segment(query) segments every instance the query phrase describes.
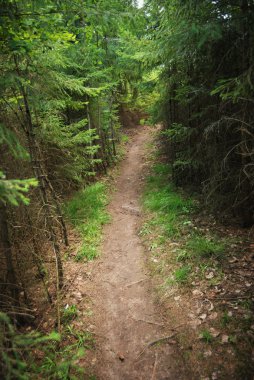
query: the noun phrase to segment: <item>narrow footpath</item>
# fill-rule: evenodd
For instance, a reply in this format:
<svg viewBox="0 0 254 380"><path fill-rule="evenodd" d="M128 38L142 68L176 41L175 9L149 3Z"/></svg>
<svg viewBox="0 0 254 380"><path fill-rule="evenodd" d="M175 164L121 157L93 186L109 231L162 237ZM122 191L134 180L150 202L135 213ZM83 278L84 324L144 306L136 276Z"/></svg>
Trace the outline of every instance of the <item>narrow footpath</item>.
<svg viewBox="0 0 254 380"><path fill-rule="evenodd" d="M161 338L172 335L174 331L164 327L163 321L154 299L148 274L145 267L145 252L138 234L141 214L140 203L140 197L142 193L146 149L152 138L152 134L148 127L140 127L129 146L127 154L121 165L119 174L109 209L112 218L111 223L105 226L101 257L93 271L93 288L91 296L94 305L95 327L97 346L97 375L100 380L155 380L170 379L175 380L190 379L185 373L183 361L174 344L170 344L170 340L162 340ZM157 340L157 344L148 344Z"/></svg>

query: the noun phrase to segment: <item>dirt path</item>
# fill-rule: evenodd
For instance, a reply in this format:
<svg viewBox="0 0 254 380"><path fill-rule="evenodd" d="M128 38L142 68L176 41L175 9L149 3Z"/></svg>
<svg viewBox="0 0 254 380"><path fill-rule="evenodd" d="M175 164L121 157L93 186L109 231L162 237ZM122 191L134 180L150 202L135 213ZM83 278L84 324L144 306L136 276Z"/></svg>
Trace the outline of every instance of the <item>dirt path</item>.
<svg viewBox="0 0 254 380"><path fill-rule="evenodd" d="M93 275L94 288L92 298L95 305L96 325L96 334L100 337L98 343L99 348L97 353L98 375L100 380L171 379L185 379L182 359L178 357L173 345L165 343L149 347L140 355L147 343L162 337L172 334L173 331L164 328L160 315L154 302L145 268L144 250L138 235L138 229L140 217L140 209L139 200L142 188L142 174L145 161L145 151L146 145L151 139L151 134L148 128L142 128L135 136L125 159L121 165L120 172L109 208L112 219L111 223L105 227L102 257Z"/></svg>

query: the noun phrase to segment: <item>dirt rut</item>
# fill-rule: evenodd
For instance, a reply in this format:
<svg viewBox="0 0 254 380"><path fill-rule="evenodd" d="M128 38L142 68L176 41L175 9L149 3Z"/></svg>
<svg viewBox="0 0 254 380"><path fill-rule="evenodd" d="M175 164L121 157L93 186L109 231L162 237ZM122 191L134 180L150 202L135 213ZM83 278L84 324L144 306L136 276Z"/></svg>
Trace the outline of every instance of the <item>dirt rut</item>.
<svg viewBox="0 0 254 380"><path fill-rule="evenodd" d="M120 168L120 172L109 208L112 220L104 229L104 239L102 249L102 258L97 264L94 280L94 298L96 321L96 332L98 339L97 364L98 376L100 380L109 380L186 379L183 361L176 350L175 346L166 341L148 347L147 343L174 333L169 328L165 329L152 293L148 275L145 268L145 253L138 234L138 228L140 224L140 197L142 190L142 176L144 171L146 143L151 142L151 132L148 127L139 129L129 146L128 153Z"/></svg>

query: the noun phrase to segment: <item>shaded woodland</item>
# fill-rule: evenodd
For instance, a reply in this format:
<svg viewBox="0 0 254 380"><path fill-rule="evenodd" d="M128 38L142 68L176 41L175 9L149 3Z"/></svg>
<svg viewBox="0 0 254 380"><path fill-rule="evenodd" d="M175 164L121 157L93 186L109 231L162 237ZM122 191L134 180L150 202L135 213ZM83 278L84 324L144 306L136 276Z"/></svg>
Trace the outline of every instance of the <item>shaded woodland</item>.
<svg viewBox="0 0 254 380"><path fill-rule="evenodd" d="M165 137L168 142L168 150L172 164L173 177L176 184L191 187L203 193L207 204L214 204L216 208L230 212L239 218L244 226L251 226L253 222L254 188L253 127L253 88L254 72L253 67L254 57L253 53L254 35L254 1L242 0L237 1L170 1L148 2L147 6L154 22L150 25L150 35L154 52L153 59L158 71L159 83L157 90L159 94L154 111L154 119L165 124Z"/></svg>
<svg viewBox="0 0 254 380"><path fill-rule="evenodd" d="M1 82L0 107L0 154L1 160L0 183L0 239L1 247L0 292L1 296L0 307L4 313L2 323L13 321L16 325L34 324L33 293L36 285L43 289L42 304L47 303L56 309L56 327L60 332L60 317L59 294L64 284L63 257L69 246L68 229L63 211L63 201L87 183L95 181L98 174L107 172L107 168L116 162L119 154L116 146L119 141L120 118L124 118L126 104L132 104L135 97L135 88L141 77L140 62L129 53L128 48L135 37L133 25L135 18L140 22L134 12L135 8L130 1L89 1L84 5L84 1L7 1L1 0L0 7L1 56L0 61ZM17 370L7 355L2 358L4 362L3 372L14 378ZM2 348L8 343L8 337L1 342Z"/></svg>
<svg viewBox="0 0 254 380"><path fill-rule="evenodd" d="M172 178L177 186L185 187L201 194L207 207L220 212L222 217L228 214L244 227L252 227L254 220L254 0L216 1L147 0L141 10L134 1L113 0L62 1L44 0L0 0L0 7L0 279L0 322L3 326L0 347L9 349L11 355L3 354L2 376L8 373L9 378L31 378L19 375L23 370L14 360L16 352L11 340L13 324L19 327L34 324L33 305L33 289L40 285L43 294L42 311L46 303L56 309L56 330L61 331L60 293L65 283L63 263L69 244L69 230L64 211L64 202L77 191L96 179L118 161L122 127L138 121L163 125L162 137L172 169Z"/></svg>

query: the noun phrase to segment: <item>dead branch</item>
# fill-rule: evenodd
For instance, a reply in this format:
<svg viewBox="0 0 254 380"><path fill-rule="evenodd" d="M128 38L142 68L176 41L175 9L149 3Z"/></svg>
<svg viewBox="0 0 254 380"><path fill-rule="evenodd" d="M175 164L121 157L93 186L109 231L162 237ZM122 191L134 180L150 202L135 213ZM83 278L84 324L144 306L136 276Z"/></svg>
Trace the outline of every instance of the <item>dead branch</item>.
<svg viewBox="0 0 254 380"><path fill-rule="evenodd" d="M150 324L161 326L163 327L165 325L157 322L147 320L141 319L131 318L134 319L136 321L144 322Z"/></svg>
<svg viewBox="0 0 254 380"><path fill-rule="evenodd" d="M148 280L146 279L142 279L140 280L126 285L125 287L129 287L142 282Z"/></svg>
<svg viewBox="0 0 254 380"><path fill-rule="evenodd" d="M162 342L170 339L176 336L177 334L177 332L174 333L168 336L159 338L148 343L140 353L137 357L136 360L137 360L142 356L146 349L160 342Z"/></svg>

